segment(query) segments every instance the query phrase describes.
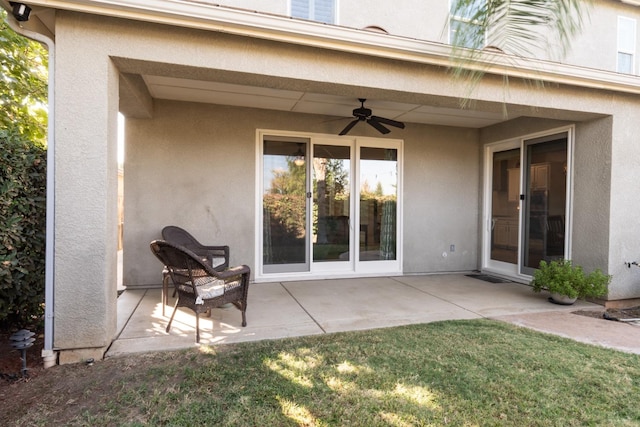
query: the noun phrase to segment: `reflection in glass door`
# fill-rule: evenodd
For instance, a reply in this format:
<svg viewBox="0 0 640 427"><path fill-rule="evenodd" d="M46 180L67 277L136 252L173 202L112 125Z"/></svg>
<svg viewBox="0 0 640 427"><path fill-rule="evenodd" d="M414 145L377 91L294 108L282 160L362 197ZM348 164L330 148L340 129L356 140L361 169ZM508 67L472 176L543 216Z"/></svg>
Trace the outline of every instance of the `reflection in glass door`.
<svg viewBox="0 0 640 427"><path fill-rule="evenodd" d="M323 262L334 261L345 262L350 261L351 221L350 197L351 151L349 146L315 144L313 148L313 239L313 262Z"/></svg>
<svg viewBox="0 0 640 427"><path fill-rule="evenodd" d="M397 250L396 244L397 236L397 224L398 154L398 149L367 147L361 147L360 151L359 172L360 193L359 202L359 230L360 234L359 247L359 261L367 262L385 260L396 260Z"/></svg>
<svg viewBox="0 0 640 427"><path fill-rule="evenodd" d="M490 258L495 261L516 265L518 260L519 217L520 201L520 149L516 148L503 151L494 152L492 161L493 173L491 203L491 235Z"/></svg>
<svg viewBox="0 0 640 427"><path fill-rule="evenodd" d="M525 274L533 274L534 269L538 267L541 260L548 261L565 257L565 228L567 189L567 135L561 135L526 142L527 186L524 215L523 246L523 263L521 272Z"/></svg>
<svg viewBox="0 0 640 427"><path fill-rule="evenodd" d="M307 189L306 156L307 141L303 139L297 141L265 138L263 144L263 148L262 241L262 262L265 273L304 271L309 269L307 236L308 224L307 215L308 205L306 187Z"/></svg>

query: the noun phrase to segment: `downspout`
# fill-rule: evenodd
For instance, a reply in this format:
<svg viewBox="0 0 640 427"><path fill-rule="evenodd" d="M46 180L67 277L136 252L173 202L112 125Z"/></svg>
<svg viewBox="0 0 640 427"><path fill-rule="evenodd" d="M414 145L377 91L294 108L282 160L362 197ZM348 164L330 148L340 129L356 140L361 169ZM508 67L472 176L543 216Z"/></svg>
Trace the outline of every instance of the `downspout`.
<svg viewBox="0 0 640 427"><path fill-rule="evenodd" d="M45 310L44 343L42 354L44 368L49 368L57 364L57 352L53 350L54 295L54 238L55 180L55 137L54 118L55 44L52 39L42 34L22 28L17 20L8 11L7 16L7 23L12 30L21 35L45 45L49 51L48 74L48 121L47 144L46 225L45 272Z"/></svg>

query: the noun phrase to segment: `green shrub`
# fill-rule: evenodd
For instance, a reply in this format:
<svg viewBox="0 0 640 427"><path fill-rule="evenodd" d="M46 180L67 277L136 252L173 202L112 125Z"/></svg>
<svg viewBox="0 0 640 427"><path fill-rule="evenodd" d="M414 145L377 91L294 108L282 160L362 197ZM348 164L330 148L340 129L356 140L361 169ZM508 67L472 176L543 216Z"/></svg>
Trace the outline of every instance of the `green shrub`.
<svg viewBox="0 0 640 427"><path fill-rule="evenodd" d="M539 292L544 289L548 290L549 292L567 296L571 298L586 298L590 297L595 298L606 295L611 278L611 276L605 274L599 269L587 274L583 271L582 267L574 265L570 260L552 260L549 264L545 261L541 261L539 267L534 273L531 283L535 292Z"/></svg>
<svg viewBox="0 0 640 427"><path fill-rule="evenodd" d="M40 145L27 141L17 133L4 130L0 132L0 329L30 326L40 322L44 309L46 199L46 149Z"/></svg>

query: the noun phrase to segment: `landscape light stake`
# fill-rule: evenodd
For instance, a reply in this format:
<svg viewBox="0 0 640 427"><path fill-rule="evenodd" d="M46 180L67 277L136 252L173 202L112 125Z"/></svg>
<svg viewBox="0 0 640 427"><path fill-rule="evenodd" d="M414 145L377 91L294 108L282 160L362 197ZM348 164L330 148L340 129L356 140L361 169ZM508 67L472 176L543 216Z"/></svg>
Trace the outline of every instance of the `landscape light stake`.
<svg viewBox="0 0 640 427"><path fill-rule="evenodd" d="M21 350L22 354L22 376L25 377L27 376L27 367L26 350L34 344L35 338L32 337L36 334L35 333L25 329L23 329L15 333L10 336L11 346L16 349Z"/></svg>

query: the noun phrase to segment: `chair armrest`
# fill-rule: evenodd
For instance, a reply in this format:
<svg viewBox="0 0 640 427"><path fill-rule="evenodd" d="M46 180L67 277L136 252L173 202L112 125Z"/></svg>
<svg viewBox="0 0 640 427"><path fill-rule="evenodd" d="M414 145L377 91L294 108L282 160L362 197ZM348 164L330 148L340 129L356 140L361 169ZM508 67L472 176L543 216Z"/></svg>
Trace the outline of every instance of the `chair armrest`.
<svg viewBox="0 0 640 427"><path fill-rule="evenodd" d="M227 279L236 277L240 275L250 274L250 268L246 265L241 265L243 266L238 266L230 268L221 272L217 272L216 275L219 279L225 280Z"/></svg>

